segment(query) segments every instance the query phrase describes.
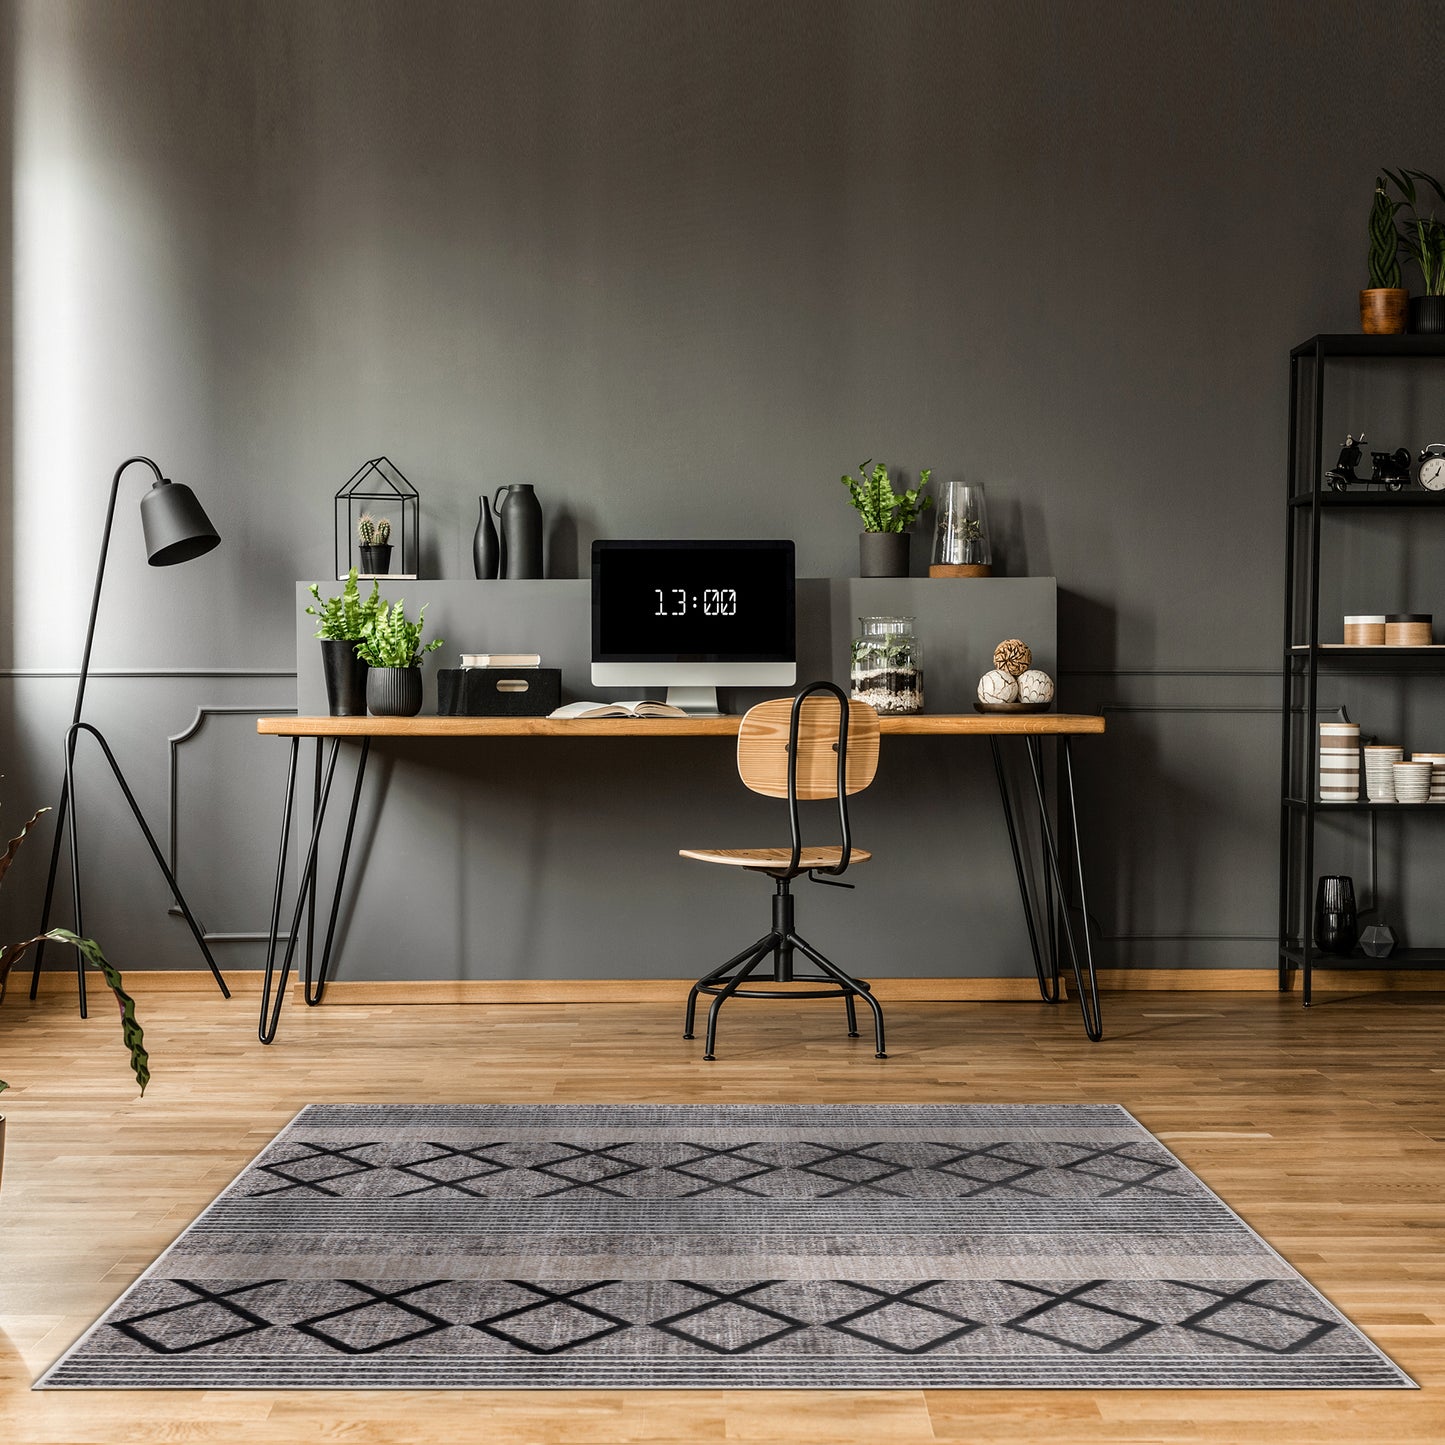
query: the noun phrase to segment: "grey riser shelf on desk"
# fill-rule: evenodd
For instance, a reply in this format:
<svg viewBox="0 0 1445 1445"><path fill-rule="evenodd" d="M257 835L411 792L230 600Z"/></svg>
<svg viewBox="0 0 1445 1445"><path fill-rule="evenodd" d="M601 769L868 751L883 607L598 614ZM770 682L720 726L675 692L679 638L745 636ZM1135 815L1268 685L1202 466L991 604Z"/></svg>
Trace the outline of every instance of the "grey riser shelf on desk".
<svg viewBox="0 0 1445 1445"><path fill-rule="evenodd" d="M1342 509L1383 507L1392 509L1445 507L1445 492L1433 492L1417 488L1413 490L1407 489L1396 492L1376 492L1364 493L1322 491L1317 494L1322 511ZM1310 508L1315 495L1307 492L1291 496L1287 503L1292 508Z"/></svg>

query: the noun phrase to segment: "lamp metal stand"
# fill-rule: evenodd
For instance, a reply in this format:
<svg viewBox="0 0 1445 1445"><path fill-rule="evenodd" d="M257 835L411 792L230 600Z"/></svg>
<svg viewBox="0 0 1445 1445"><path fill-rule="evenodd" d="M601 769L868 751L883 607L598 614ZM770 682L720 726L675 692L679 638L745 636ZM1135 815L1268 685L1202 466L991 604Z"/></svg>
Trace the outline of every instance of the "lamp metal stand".
<svg viewBox="0 0 1445 1445"><path fill-rule="evenodd" d="M135 462L149 466L160 483L168 483L156 463L146 456L133 456L122 463L115 472L110 491L72 719L65 735L65 775L58 809L40 928L42 934L49 929L61 849L68 830L76 934L84 937L78 833L74 795L74 759L79 736L83 733L95 738L224 998L231 993L206 943L202 933L108 743L98 728L82 721L83 705L118 492L122 474ZM87 1017L87 1008L84 958L76 949L76 973L81 1018ZM45 947L43 939L36 948L29 995L33 1001L37 995Z"/></svg>

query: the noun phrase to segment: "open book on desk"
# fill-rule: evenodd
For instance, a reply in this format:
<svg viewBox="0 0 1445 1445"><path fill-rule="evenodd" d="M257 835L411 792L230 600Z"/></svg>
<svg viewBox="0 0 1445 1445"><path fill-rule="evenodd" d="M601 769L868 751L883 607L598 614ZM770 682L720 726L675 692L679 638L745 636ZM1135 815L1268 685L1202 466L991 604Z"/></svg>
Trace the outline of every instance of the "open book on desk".
<svg viewBox="0 0 1445 1445"><path fill-rule="evenodd" d="M583 701L572 702L556 709L547 716L556 719L643 718L683 718L688 716L685 710L665 702L637 700L611 703Z"/></svg>

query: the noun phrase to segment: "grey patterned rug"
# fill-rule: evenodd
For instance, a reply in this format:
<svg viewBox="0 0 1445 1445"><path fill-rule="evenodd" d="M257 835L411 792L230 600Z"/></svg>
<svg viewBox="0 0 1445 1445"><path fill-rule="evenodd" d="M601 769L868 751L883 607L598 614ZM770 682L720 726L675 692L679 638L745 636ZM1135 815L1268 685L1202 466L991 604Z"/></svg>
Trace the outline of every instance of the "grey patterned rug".
<svg viewBox="0 0 1445 1445"><path fill-rule="evenodd" d="M39 1382L40 1387L789 1388L1409 1387L1412 1382L1123 1109L1115 1106L752 1106L309 1106Z"/></svg>

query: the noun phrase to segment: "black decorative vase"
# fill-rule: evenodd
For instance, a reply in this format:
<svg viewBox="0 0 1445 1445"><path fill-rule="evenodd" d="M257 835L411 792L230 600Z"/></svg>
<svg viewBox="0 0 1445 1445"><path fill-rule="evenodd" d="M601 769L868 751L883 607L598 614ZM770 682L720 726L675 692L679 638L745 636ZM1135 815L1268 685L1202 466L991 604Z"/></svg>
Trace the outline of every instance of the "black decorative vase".
<svg viewBox="0 0 1445 1445"><path fill-rule="evenodd" d="M543 521L541 508L531 484L517 484L498 489L494 501L502 542L502 561L499 575L508 579L535 579L543 577Z"/></svg>
<svg viewBox="0 0 1445 1445"><path fill-rule="evenodd" d="M358 548L361 565L359 570L363 575L384 576L389 573L392 544L387 543L368 546L363 545Z"/></svg>
<svg viewBox="0 0 1445 1445"><path fill-rule="evenodd" d="M356 653L356 645L352 640L321 640L323 664L329 712L331 716L365 716L367 712L367 696L368 666Z"/></svg>
<svg viewBox="0 0 1445 1445"><path fill-rule="evenodd" d="M477 578L482 580L497 579L500 573L500 541L488 499L484 496L479 496L479 519L473 541L473 551L475 574Z"/></svg>
<svg viewBox="0 0 1445 1445"><path fill-rule="evenodd" d="M860 532L860 575L864 577L905 577L909 576L910 535L905 532Z"/></svg>
<svg viewBox="0 0 1445 1445"><path fill-rule="evenodd" d="M1320 877L1317 888L1314 925L1315 945L1322 953L1346 957L1354 951L1358 935L1358 920L1352 880L1349 876L1326 875Z"/></svg>
<svg viewBox="0 0 1445 1445"><path fill-rule="evenodd" d="M1411 333L1426 334L1434 334L1445 333L1445 296L1427 295L1412 298L1408 303L1409 313L1409 329Z"/></svg>
<svg viewBox="0 0 1445 1445"><path fill-rule="evenodd" d="M375 716L413 717L421 711L423 699L422 669L416 666L404 668L369 668L366 686L366 701L370 713Z"/></svg>

